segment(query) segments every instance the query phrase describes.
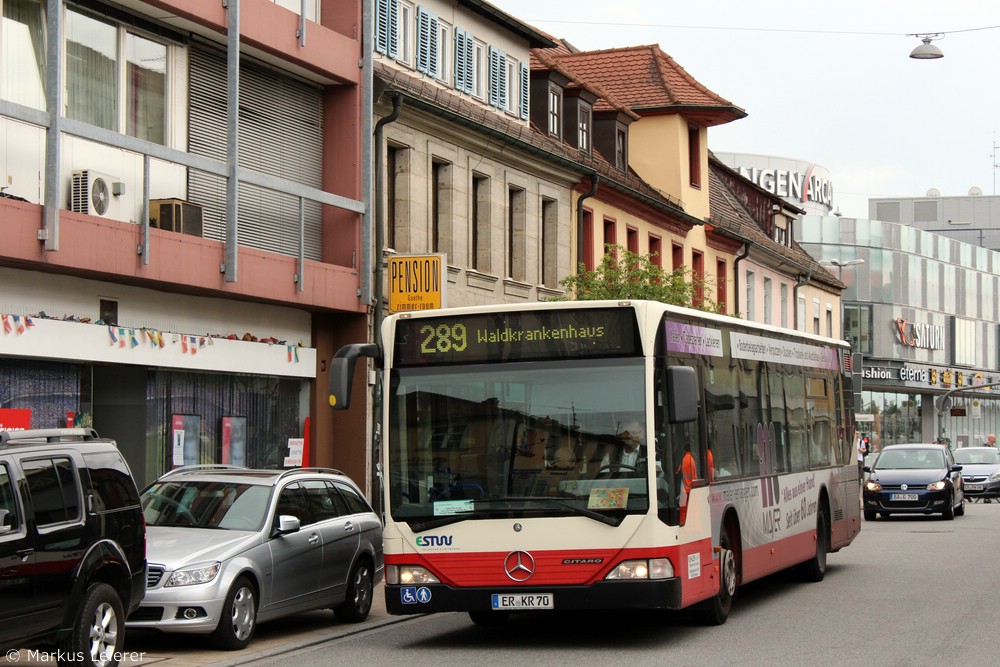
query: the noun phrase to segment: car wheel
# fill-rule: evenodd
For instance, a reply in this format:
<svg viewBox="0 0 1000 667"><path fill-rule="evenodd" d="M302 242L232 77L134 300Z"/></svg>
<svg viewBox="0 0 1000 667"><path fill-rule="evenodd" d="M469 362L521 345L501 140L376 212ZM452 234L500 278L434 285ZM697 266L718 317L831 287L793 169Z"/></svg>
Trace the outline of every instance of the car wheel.
<svg viewBox="0 0 1000 667"><path fill-rule="evenodd" d="M70 635L58 645L59 650L79 660L88 667L118 667L124 638L124 617L123 606L117 593L113 587L105 583L94 583L89 586L85 594L81 608Z"/></svg>
<svg viewBox="0 0 1000 667"><path fill-rule="evenodd" d="M864 510L864 519L867 521L876 521L876 512L872 510Z"/></svg>
<svg viewBox="0 0 1000 667"><path fill-rule="evenodd" d="M228 594L223 609L221 618L217 627L211 636L212 641L216 646L225 650L237 650L245 648L249 643L255 630L257 609L255 588L246 576L237 577Z"/></svg>
<svg viewBox="0 0 1000 667"><path fill-rule="evenodd" d="M799 568L799 573L804 580L810 582L818 582L823 580L827 564L828 542L828 522L825 508L821 506L817 515L816 530L816 552L813 558L801 564Z"/></svg>
<svg viewBox="0 0 1000 667"><path fill-rule="evenodd" d="M704 603L700 611L700 615L703 622L708 625L721 625L725 623L732 609L733 602L737 592L738 571L736 553L732 547L735 539L729 526L724 526L720 535L719 556L719 591L715 596Z"/></svg>
<svg viewBox="0 0 1000 667"><path fill-rule="evenodd" d="M361 560L353 568L348 582L345 600L333 610L339 620L347 622L359 622L366 619L371 609L373 594L373 573L370 565L367 560Z"/></svg>
<svg viewBox="0 0 1000 667"><path fill-rule="evenodd" d="M948 520L953 520L955 517L954 496L950 496L947 501L946 506L942 514L943 519Z"/></svg>
<svg viewBox="0 0 1000 667"><path fill-rule="evenodd" d="M959 505L955 510L956 516L964 516L965 512L965 500L964 495Z"/></svg>

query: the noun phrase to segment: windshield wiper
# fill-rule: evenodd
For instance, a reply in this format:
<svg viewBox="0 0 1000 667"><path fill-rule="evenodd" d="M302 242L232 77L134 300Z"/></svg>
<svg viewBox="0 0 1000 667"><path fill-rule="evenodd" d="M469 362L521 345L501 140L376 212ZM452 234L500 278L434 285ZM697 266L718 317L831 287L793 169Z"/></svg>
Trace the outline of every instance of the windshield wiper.
<svg viewBox="0 0 1000 667"><path fill-rule="evenodd" d="M581 507L572 504L559 499L545 496L520 496L514 497L476 500L475 503L490 502L499 502L514 503L524 501L553 504L563 508L568 509L573 513L582 516L616 527L621 524L623 517L614 517Z"/></svg>
<svg viewBox="0 0 1000 667"><path fill-rule="evenodd" d="M474 500L477 510L485 505L500 504L511 505L526 501L530 503L545 503L558 506L568 510L577 515L586 517L605 524L616 527L622 523L624 516L613 516L576 506L560 499L542 496L528 496L524 497L488 498ZM406 521L413 532L422 532L467 520L485 518L476 511L430 519L423 521Z"/></svg>
<svg viewBox="0 0 1000 667"><path fill-rule="evenodd" d="M459 514L436 518L425 521L406 521L413 532L422 532L452 524L466 520L470 518L474 518L474 514L470 513L464 515Z"/></svg>

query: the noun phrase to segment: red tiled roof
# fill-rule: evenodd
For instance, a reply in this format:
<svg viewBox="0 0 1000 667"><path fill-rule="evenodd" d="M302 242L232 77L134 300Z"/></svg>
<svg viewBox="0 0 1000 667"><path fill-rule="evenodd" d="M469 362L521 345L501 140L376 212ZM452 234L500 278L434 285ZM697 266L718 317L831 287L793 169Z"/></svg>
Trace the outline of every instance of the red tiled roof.
<svg viewBox="0 0 1000 667"><path fill-rule="evenodd" d="M722 124L745 117L747 112L710 90L700 83L655 44L595 51L565 53L558 47L548 50L553 59L588 83L602 88L637 113L652 112L682 112L707 126ZM598 110L611 110L613 106L600 101L594 107Z"/></svg>
<svg viewBox="0 0 1000 667"><path fill-rule="evenodd" d="M572 82L571 84L590 91L599 98L597 105L601 105L605 108L613 108L629 116L634 120L638 120L640 116L632 111L609 92L597 84L581 79L578 75L562 66L554 56L555 49L531 49L531 68L536 71L543 70L553 70L567 77Z"/></svg>

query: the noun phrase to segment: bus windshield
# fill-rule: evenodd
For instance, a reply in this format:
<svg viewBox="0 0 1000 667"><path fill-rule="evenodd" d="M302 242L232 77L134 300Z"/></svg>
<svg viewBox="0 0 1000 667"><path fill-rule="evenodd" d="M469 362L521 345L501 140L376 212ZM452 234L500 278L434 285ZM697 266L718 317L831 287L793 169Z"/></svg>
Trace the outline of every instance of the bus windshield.
<svg viewBox="0 0 1000 667"><path fill-rule="evenodd" d="M578 515L616 524L628 513L644 513L649 509L648 460L656 456L647 450L651 440L646 437L644 370L642 357L513 363L436 366L393 370L388 400L390 416L387 467L391 516L418 531L460 520L505 517Z"/></svg>

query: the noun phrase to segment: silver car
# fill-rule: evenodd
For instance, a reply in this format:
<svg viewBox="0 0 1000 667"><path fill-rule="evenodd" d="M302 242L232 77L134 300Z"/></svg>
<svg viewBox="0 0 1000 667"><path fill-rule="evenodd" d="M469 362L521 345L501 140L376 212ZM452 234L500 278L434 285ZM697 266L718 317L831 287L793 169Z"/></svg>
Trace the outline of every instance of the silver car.
<svg viewBox="0 0 1000 667"><path fill-rule="evenodd" d="M994 498L1000 497L1000 449L994 447L985 446L981 447L970 447L955 449L954 454L956 463L962 464L963 468L961 473L966 497L973 500L983 499L988 503Z"/></svg>
<svg viewBox="0 0 1000 667"><path fill-rule="evenodd" d="M141 495L147 530L148 589L140 608L127 619L127 626L169 632L210 634L214 644L225 649L241 649L249 644L257 623L309 610L331 608L339 620L359 623L369 615L374 587L383 577L382 524L355 484L339 471L315 468L282 470L224 469L218 466L195 466L171 471L147 487Z"/></svg>

